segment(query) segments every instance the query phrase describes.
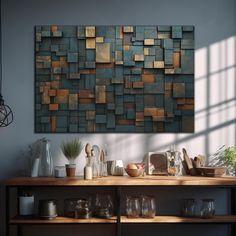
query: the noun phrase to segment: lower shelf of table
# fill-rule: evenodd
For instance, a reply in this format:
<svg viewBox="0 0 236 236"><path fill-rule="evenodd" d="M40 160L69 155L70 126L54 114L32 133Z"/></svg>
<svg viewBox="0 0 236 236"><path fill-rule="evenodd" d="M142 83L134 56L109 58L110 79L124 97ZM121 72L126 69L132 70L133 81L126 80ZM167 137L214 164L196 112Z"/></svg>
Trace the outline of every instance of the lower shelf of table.
<svg viewBox="0 0 236 236"><path fill-rule="evenodd" d="M117 217L113 217L108 219L95 218L85 219L79 219L64 217L59 216L52 220L47 220L34 217L17 216L13 218L10 221L11 224L74 224L93 223L117 223Z"/></svg>
<svg viewBox="0 0 236 236"><path fill-rule="evenodd" d="M213 216L215 217L204 219L206 218L192 217L170 216L156 216L153 218L129 218L125 216L122 216L120 221L125 224L130 223L157 223L163 224L168 223L166 224L175 223L193 223L191 224L200 223L202 224L207 223L236 223L236 215L223 215L221 216Z"/></svg>
<svg viewBox="0 0 236 236"><path fill-rule="evenodd" d="M236 223L236 215L224 215L220 216L216 216L207 219L195 217L191 218L192 217L170 216L155 216L155 218L129 218L125 216L121 216L120 223L124 224L147 223L165 224L178 223L191 223L193 224L198 223L202 224L207 223ZM56 219L50 220L45 220L37 218L27 217L16 216L10 220L11 225L12 224L77 224L98 223L96 224L105 223L111 223L116 224L117 222L117 217L113 217L109 219L92 218L88 219L78 219L63 217L57 217Z"/></svg>

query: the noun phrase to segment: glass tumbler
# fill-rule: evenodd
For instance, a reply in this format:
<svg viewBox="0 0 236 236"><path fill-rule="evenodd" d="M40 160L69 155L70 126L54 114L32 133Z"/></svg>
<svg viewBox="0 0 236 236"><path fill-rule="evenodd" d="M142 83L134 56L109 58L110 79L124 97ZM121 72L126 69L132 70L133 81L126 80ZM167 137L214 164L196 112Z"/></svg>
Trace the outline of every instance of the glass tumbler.
<svg viewBox="0 0 236 236"><path fill-rule="evenodd" d="M195 217L196 215L196 213L197 203L195 199L183 199L182 214L183 216L190 217Z"/></svg>
<svg viewBox="0 0 236 236"><path fill-rule="evenodd" d="M202 199L202 204L200 212L201 217L204 218L209 218L214 216L215 214L215 200L213 199Z"/></svg>
<svg viewBox="0 0 236 236"><path fill-rule="evenodd" d="M132 218L138 218L140 216L141 208L140 203L140 199L138 197L132 196L127 196L126 201L126 211L127 217Z"/></svg>
<svg viewBox="0 0 236 236"><path fill-rule="evenodd" d="M142 217L147 218L154 218L156 214L156 206L155 197L153 196L142 196L141 199L141 213Z"/></svg>

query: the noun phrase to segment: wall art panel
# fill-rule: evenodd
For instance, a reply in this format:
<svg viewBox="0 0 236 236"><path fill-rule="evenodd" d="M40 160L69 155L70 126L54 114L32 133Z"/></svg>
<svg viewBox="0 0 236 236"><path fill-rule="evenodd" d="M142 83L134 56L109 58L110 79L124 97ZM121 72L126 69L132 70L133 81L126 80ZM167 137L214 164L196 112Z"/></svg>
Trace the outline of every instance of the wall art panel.
<svg viewBox="0 0 236 236"><path fill-rule="evenodd" d="M193 132L194 128L194 26L61 26L54 25L50 26L35 26L35 133L119 133L148 133Z"/></svg>

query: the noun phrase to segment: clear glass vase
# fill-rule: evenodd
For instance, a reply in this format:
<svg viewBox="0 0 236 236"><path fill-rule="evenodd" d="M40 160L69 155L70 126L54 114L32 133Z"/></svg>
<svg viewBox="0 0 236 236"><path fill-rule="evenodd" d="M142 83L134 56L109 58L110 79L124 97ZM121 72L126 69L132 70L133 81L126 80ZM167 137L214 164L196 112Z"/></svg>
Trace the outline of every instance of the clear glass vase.
<svg viewBox="0 0 236 236"><path fill-rule="evenodd" d="M53 161L50 148L50 140L46 139L43 139L41 143L41 155L39 169L39 175L41 176L48 177L53 175Z"/></svg>

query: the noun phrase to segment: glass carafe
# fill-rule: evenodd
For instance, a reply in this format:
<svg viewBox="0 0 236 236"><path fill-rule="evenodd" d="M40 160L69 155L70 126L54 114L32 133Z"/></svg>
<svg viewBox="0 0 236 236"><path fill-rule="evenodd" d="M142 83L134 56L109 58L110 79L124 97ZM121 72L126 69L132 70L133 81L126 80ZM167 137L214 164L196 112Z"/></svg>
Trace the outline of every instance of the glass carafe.
<svg viewBox="0 0 236 236"><path fill-rule="evenodd" d="M41 144L41 155L39 169L39 175L42 176L52 176L53 174L53 161L50 148L50 140L46 139L42 139Z"/></svg>

